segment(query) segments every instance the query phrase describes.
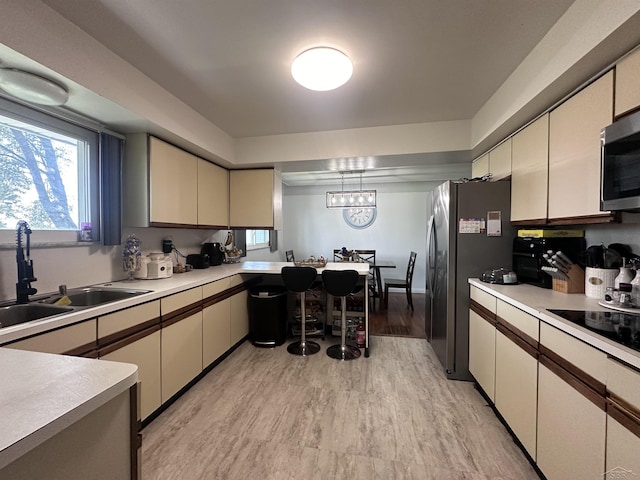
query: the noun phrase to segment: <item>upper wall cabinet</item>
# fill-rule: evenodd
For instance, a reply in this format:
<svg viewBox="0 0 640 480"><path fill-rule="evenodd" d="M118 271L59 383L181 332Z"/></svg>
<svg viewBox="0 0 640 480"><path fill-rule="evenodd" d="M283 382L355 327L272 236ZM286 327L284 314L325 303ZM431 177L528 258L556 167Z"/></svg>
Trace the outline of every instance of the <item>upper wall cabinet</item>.
<svg viewBox="0 0 640 480"><path fill-rule="evenodd" d="M203 226L211 228L228 228L228 171L148 134L134 134L127 137L123 173L124 195L124 205L123 214L125 226L146 227L151 226L166 227L190 227Z"/></svg>
<svg viewBox="0 0 640 480"><path fill-rule="evenodd" d="M229 222L229 172L225 169L200 158L198 162L197 179L197 195L198 199L197 222L199 226L206 226L211 228L224 229L228 228Z"/></svg>
<svg viewBox="0 0 640 480"><path fill-rule="evenodd" d="M505 141L489 152L489 170L492 175L491 181L495 181L509 177L511 175L512 161L512 140L510 138Z"/></svg>
<svg viewBox="0 0 640 480"><path fill-rule="evenodd" d="M511 176L511 139L507 139L506 141L499 145L489 152L475 159L472 164L472 177L476 178L491 173L492 175L491 181L497 181Z"/></svg>
<svg viewBox="0 0 640 480"><path fill-rule="evenodd" d="M149 137L149 170L150 224L178 224L193 225L197 224L197 192L198 158L178 148L164 142L154 137Z"/></svg>
<svg viewBox="0 0 640 480"><path fill-rule="evenodd" d="M475 178L481 177L488 173L489 173L489 155L488 153L479 157L473 161L472 166L472 177Z"/></svg>
<svg viewBox="0 0 640 480"><path fill-rule="evenodd" d="M567 219L573 217L590 217L592 221L597 217L610 217L607 212L600 212L600 135L601 129L612 122L613 114L613 72L611 71L563 103L549 114L549 171L548 216L550 223L567 223Z"/></svg>
<svg viewBox="0 0 640 480"><path fill-rule="evenodd" d="M512 137L511 180L512 184L511 199L511 222L529 222L545 224L547 216L547 205L549 125L549 115L545 114Z"/></svg>
<svg viewBox="0 0 640 480"><path fill-rule="evenodd" d="M636 49L633 53L626 57L616 65L615 92L615 113L616 117L637 109L640 105L640 49Z"/></svg>
<svg viewBox="0 0 640 480"><path fill-rule="evenodd" d="M279 231L282 227L282 181L281 174L273 169L251 169L247 170L230 170L230 227L232 228L273 229Z"/></svg>

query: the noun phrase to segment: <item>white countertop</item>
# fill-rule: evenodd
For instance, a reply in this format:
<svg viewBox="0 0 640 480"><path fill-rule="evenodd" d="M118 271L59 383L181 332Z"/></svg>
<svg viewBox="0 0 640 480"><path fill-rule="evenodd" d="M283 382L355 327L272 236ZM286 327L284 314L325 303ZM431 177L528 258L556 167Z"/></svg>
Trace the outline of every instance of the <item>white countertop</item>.
<svg viewBox="0 0 640 480"><path fill-rule="evenodd" d="M259 273L280 274L282 267L287 266L294 266L293 262L264 262L249 261L241 263L242 269L240 273ZM356 270L361 275L368 275L370 267L369 262L328 262L325 267L316 269L320 275L325 270Z"/></svg>
<svg viewBox="0 0 640 480"><path fill-rule="evenodd" d="M0 345L22 338L103 315L193 288L237 274L280 274L282 266L294 266L293 262L268 262L249 261L230 264L224 264L204 269L197 269L181 274L175 274L170 278L151 280L117 281L94 285L95 286L147 290L151 292L130 298L93 307L82 309L13 326L0 329ZM361 275L367 275L369 270L369 263L345 262L329 263L323 269L317 269L319 274L325 269L338 270L354 269Z"/></svg>
<svg viewBox="0 0 640 480"><path fill-rule="evenodd" d="M547 309L560 309L594 311L607 311L608 309L598 304L598 299L588 297L583 294L566 294L526 284L507 285L489 284L476 279L469 279L469 283L522 310L602 351L640 369L640 353L627 347L551 313Z"/></svg>
<svg viewBox="0 0 640 480"><path fill-rule="evenodd" d="M137 365L67 356L0 348L0 470L4 467L133 386L137 380Z"/></svg>

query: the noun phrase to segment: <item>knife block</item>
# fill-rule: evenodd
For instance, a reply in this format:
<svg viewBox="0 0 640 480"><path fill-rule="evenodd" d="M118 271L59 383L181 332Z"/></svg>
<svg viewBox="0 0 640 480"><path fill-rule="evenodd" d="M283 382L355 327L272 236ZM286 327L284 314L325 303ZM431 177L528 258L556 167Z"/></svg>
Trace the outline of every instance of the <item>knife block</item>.
<svg viewBox="0 0 640 480"><path fill-rule="evenodd" d="M585 275L583 270L574 263L570 268L567 274L568 280L552 278L552 289L555 291L568 294L579 293L585 293Z"/></svg>

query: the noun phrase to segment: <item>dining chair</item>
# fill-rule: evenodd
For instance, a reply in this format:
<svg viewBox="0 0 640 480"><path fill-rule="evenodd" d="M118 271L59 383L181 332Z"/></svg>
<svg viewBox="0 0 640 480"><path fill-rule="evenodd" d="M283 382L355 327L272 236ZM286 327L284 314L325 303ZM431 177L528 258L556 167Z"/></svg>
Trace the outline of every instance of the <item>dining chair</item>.
<svg viewBox="0 0 640 480"><path fill-rule="evenodd" d="M370 296L374 305L375 302L375 298L379 298L379 296L376 287L376 271L374 267L376 260L376 250L375 249L371 250L353 250L359 257L362 260L369 262L370 266L368 278L368 285Z"/></svg>
<svg viewBox="0 0 640 480"><path fill-rule="evenodd" d="M399 279L391 278L385 279L384 290L384 298L385 308L388 308L388 297L390 288L405 289L408 305L413 311L414 309L412 298L412 282L417 252L411 251L409 261L407 267L406 275L404 279Z"/></svg>
<svg viewBox="0 0 640 480"><path fill-rule="evenodd" d="M287 250L285 253L287 262L294 262L295 260L294 255L294 251L292 250Z"/></svg>

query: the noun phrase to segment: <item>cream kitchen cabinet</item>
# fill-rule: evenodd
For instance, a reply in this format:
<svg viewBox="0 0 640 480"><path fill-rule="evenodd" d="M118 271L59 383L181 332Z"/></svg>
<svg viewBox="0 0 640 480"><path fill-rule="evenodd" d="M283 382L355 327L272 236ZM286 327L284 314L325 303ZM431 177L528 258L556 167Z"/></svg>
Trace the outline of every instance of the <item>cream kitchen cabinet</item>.
<svg viewBox="0 0 640 480"><path fill-rule="evenodd" d="M198 158L197 179L197 222L199 226L206 226L212 228L223 229L227 229L229 225L229 171L212 163Z"/></svg>
<svg viewBox="0 0 640 480"><path fill-rule="evenodd" d="M509 177L511 175L512 161L512 142L511 138L509 138L503 142L489 152L489 171L492 175L491 181L495 181Z"/></svg>
<svg viewBox="0 0 640 480"><path fill-rule="evenodd" d="M97 355L97 319L91 319L52 331L47 332L28 338L4 345L2 347L47 353L65 354L92 357Z"/></svg>
<svg viewBox="0 0 640 480"><path fill-rule="evenodd" d="M536 454L538 383L538 355L537 348L539 337L539 320L507 303L498 299L496 307L497 329L495 341L495 406L534 461Z"/></svg>
<svg viewBox="0 0 640 480"><path fill-rule="evenodd" d="M161 360L160 349L161 345L160 324L160 301L157 300L98 317L97 321L99 353L98 357L103 360L116 361L135 364L138 368L139 418L144 420L161 406Z"/></svg>
<svg viewBox="0 0 640 480"><path fill-rule="evenodd" d="M546 224L548 196L548 161L549 139L549 114L545 114L512 137L511 178L511 222L528 221L539 224Z"/></svg>
<svg viewBox="0 0 640 480"><path fill-rule="evenodd" d="M231 341L231 299L227 297L222 297L221 294L230 287L230 278L226 278L202 286L204 303L203 307L203 367L205 368L211 364L226 352L232 346Z"/></svg>
<svg viewBox="0 0 640 480"><path fill-rule="evenodd" d="M606 354L544 323L540 324L540 359L538 382L537 464L548 480L571 479L575 478L599 480L603 478L605 463L606 416L605 409Z"/></svg>
<svg viewBox="0 0 640 480"><path fill-rule="evenodd" d="M640 48L636 50L621 60L615 67L615 113L616 117L635 110L640 106L640 87L639 83L640 73Z"/></svg>
<svg viewBox="0 0 640 480"><path fill-rule="evenodd" d="M243 290L230 298L230 343L232 346L239 342L249 334L248 294L248 290Z"/></svg>
<svg viewBox="0 0 640 480"><path fill-rule="evenodd" d="M282 183L281 174L273 169L251 169L247 170L233 170L229 171L230 179L229 185L230 193L229 207L230 209L230 227L236 228L272 229L277 230L282 229Z"/></svg>
<svg viewBox="0 0 640 480"><path fill-rule="evenodd" d="M152 329L148 329L138 334L121 346L117 344L112 347L115 349L106 348L99 354L99 358L103 360L130 363L138 365L138 387L139 409L138 416L140 420L144 420L162 405L161 392L161 336L159 327Z"/></svg>
<svg viewBox="0 0 640 480"><path fill-rule="evenodd" d="M472 177L474 178L481 177L485 175L490 172L489 163L489 155L488 153L479 157L473 161L472 166Z"/></svg>
<svg viewBox="0 0 640 480"><path fill-rule="evenodd" d="M495 377L496 361L495 352L496 330L496 298L472 285L470 291L469 334L469 369L474 378L493 403L495 399Z"/></svg>
<svg viewBox="0 0 640 480"><path fill-rule="evenodd" d="M125 145L125 157L123 167L123 196L124 200L123 221L126 226L146 227L151 226L181 226L197 224L197 178L198 158L184 151L155 137L144 134L128 135Z"/></svg>
<svg viewBox="0 0 640 480"><path fill-rule="evenodd" d="M608 73L563 103L550 113L549 124L549 166L548 219L562 224L566 218L607 216L607 212L600 212L600 135L601 129L612 122L613 114L613 71Z"/></svg>
<svg viewBox="0 0 640 480"><path fill-rule="evenodd" d="M610 357L607 362L607 407L606 470L608 479L621 478L624 472L632 472L637 476L640 472L640 410L640 372Z"/></svg>
<svg viewBox="0 0 640 480"><path fill-rule="evenodd" d="M165 297L161 299L161 377L162 403L166 402L202 372L202 287L198 287L189 290Z"/></svg>

